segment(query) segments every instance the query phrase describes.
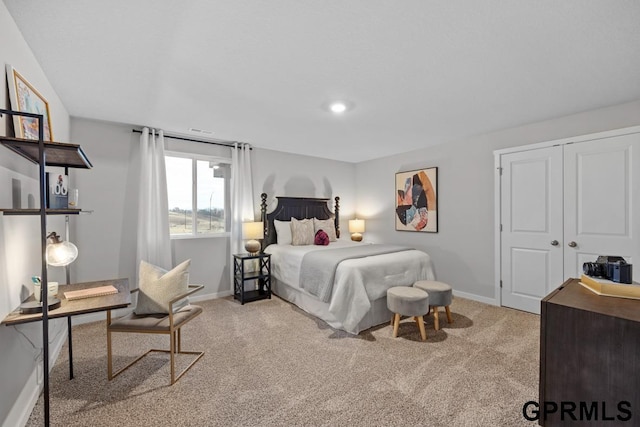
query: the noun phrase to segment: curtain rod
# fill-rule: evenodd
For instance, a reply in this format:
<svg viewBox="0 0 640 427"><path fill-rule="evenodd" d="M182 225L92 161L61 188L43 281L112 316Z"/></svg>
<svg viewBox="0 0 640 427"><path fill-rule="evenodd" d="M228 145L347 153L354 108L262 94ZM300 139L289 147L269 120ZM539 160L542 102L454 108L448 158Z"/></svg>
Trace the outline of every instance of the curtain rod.
<svg viewBox="0 0 640 427"><path fill-rule="evenodd" d="M177 136L173 136L165 134L164 133L164 137L178 140L182 140L192 142L223 146L231 148L234 148L234 143L228 142L221 142L202 140L196 139ZM142 133L142 130L136 129L132 129L132 132L137 133ZM254 148L250 147L248 148L251 150ZM243 142L239 144L244 144Z"/></svg>

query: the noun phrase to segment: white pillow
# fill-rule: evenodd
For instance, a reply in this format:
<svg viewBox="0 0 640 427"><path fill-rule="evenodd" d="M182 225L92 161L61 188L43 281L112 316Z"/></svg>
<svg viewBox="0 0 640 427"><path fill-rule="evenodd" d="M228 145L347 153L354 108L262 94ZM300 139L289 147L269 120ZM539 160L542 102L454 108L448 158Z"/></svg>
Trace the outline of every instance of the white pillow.
<svg viewBox="0 0 640 427"><path fill-rule="evenodd" d="M190 260L186 260L168 272L160 267L141 261L139 272L139 292L137 305L134 311L136 315L151 314L169 314L169 301L179 295L188 291ZM185 306L189 304L188 298L185 298L173 304L174 313Z"/></svg>
<svg viewBox="0 0 640 427"><path fill-rule="evenodd" d="M280 244L289 245L292 243L291 222L287 221L274 220L274 225L276 230L277 238L277 243Z"/></svg>
<svg viewBox="0 0 640 427"><path fill-rule="evenodd" d="M330 242L334 242L337 240L335 228L335 224L333 219L320 220L316 218L313 218L314 226L314 235L321 229L327 233Z"/></svg>
<svg viewBox="0 0 640 427"><path fill-rule="evenodd" d="M298 220L292 217L291 225L292 245L296 246L307 245L313 245L315 236L313 222L311 219Z"/></svg>

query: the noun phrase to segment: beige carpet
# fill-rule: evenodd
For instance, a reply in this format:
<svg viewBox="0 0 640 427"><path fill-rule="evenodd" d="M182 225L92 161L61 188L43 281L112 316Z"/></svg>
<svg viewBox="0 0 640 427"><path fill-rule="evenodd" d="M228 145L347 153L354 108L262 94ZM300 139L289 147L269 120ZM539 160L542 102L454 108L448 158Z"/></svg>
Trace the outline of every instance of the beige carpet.
<svg viewBox="0 0 640 427"><path fill-rule="evenodd" d="M74 327L74 361L76 378L69 381L66 345L51 373L51 425L56 426L307 426L496 426L529 425L522 416L522 404L538 397L539 316L458 298L452 304L454 323L450 325L441 319L442 330L435 333L431 315L426 318L428 340L422 343L415 322L403 318L398 339L392 339L390 325L382 325L354 336L335 330L279 298L241 305L230 298L200 302L205 312L183 329L183 350L202 349L207 353L175 386L169 386L169 367L167 354L149 356L112 381L106 379L106 331L102 322ZM168 346L168 338L144 335L115 334L115 364L119 367L151 346ZM43 426L42 397L29 418L28 426Z"/></svg>

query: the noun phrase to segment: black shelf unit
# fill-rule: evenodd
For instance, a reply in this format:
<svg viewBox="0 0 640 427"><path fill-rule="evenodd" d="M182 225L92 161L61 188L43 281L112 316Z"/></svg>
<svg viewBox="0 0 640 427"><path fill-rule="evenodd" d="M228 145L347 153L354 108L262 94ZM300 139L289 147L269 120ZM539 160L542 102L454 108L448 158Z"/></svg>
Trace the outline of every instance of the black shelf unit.
<svg viewBox="0 0 640 427"><path fill-rule="evenodd" d="M4 115L28 117L37 119L39 129L38 140L25 139L0 136L0 143L12 151L27 159L39 167L39 196L40 208L34 209L1 209L2 215L39 215L41 232L41 283L48 283L46 256L47 237L47 215L72 215L81 213L81 209L47 209L46 166L64 167L66 174L68 167L89 169L93 166L80 146L75 144L53 142L44 140L43 115L4 109L0 109L0 118ZM49 427L50 423L49 384L49 356L48 325L49 321L48 310L48 294L46 286L42 286L42 336L43 364L43 378L44 426ZM71 325L69 316L68 330L69 338L71 337ZM69 345L69 352L71 357L71 339Z"/></svg>
<svg viewBox="0 0 640 427"><path fill-rule="evenodd" d="M0 208L0 212L1 212L5 215L40 215L40 209L35 208L31 209L28 208L24 209L8 209ZM47 215L79 215L83 211L80 209L51 209L47 208L45 211Z"/></svg>
<svg viewBox="0 0 640 427"><path fill-rule="evenodd" d="M80 168L88 169L92 167L91 163L80 146L75 144L67 143L43 141L45 156L45 166L50 166ZM27 139L7 137L0 137L0 144L1 144L35 164L39 164L39 141Z"/></svg>
<svg viewBox="0 0 640 427"><path fill-rule="evenodd" d="M263 253L251 254L245 252L240 254L234 254L234 298L240 301L241 304L259 300L271 298L271 265L270 263L271 255ZM245 281L257 281L258 289L249 291L245 291ZM257 270L251 270L248 264L256 264Z"/></svg>

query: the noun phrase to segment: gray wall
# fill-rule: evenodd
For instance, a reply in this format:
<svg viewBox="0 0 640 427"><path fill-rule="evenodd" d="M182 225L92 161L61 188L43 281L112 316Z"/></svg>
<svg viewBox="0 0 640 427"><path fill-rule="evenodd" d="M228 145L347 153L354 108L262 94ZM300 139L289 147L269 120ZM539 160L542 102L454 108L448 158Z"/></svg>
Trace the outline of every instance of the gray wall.
<svg viewBox="0 0 640 427"><path fill-rule="evenodd" d="M71 138L75 144L80 144L93 165L93 169L80 169L71 171L71 182L79 191L79 207L92 213L74 218L72 225L72 239L80 249L77 261L71 265L71 281L78 282L129 277L135 272L137 204L137 174L131 163L135 161L135 145L140 135L133 134L130 126L113 124L99 121L81 120L73 118L71 122Z"/></svg>
<svg viewBox="0 0 640 427"><path fill-rule="evenodd" d="M639 101L632 103L547 121L358 164L339 162L258 149L253 151L255 208L257 218L261 192L268 192L271 209L274 196L294 196L341 197L341 229L347 234L346 221L356 215L368 219L365 240L404 243L432 254L438 278L452 283L456 289L483 298L493 298L493 150L640 124L640 105ZM71 171L71 185L80 189L80 207L95 211L91 214L72 218L72 238L80 248L80 257L71 267L73 281L123 277L135 278L135 256L137 205L137 170L135 166L136 144L140 135L131 133L131 126L79 119L69 120L68 114L14 23L4 5L0 3L0 63L14 65L47 99L51 107L52 127L56 140L82 144L94 165L94 170ZM38 323L17 327L0 327L0 418L4 425L17 425L26 419L36 398L42 374L38 372L40 329ZM40 269L39 229L36 218L0 218L0 317L4 317L32 290L28 279ZM394 173L429 166L439 166L439 234L394 232ZM192 281L205 284L204 297L230 294L228 237L176 240L171 243L174 262L193 258ZM0 178L7 187L15 177L23 180L25 192L37 184L35 167L7 150L0 149ZM64 322L54 322L51 329L51 344L54 353L64 340ZM9 107L6 82L0 85L0 106ZM191 147L205 154L220 155L216 150L198 144ZM50 230L61 230L60 219L49 218ZM7 117L0 119L0 133L7 135ZM61 281L61 272L53 270L52 277ZM5 193L0 201L3 205L9 203Z"/></svg>
<svg viewBox="0 0 640 427"><path fill-rule="evenodd" d="M112 278L129 278L131 287L136 285L136 260L138 197L138 149L140 134L131 131L135 126L77 118L72 118L71 132L74 142L81 144L94 167L90 170L80 170L75 173L74 180L79 190L79 207L93 211L91 215L82 215L74 224L74 238L82 253L72 267L72 280L79 282ZM216 296L229 290L229 279L223 272L227 267L228 237L172 240L172 253L175 264L187 259L192 258L191 282L205 284L205 289L199 294ZM201 154L223 155L217 147L200 144L192 144L192 148ZM185 149L183 145L172 140L167 144L171 150Z"/></svg>
<svg viewBox="0 0 640 427"><path fill-rule="evenodd" d="M0 423L9 426L18 425L28 417L42 381L41 356L42 329L38 322L14 327L0 327ZM30 277L41 273L39 217L0 217L0 318L3 318L33 291ZM68 114L9 14L4 4L0 2L0 64L5 77L4 65L9 63L28 80L49 102L54 137L60 141L69 141L69 118ZM22 207L26 207L27 199L29 195L39 200L37 176L38 168L28 161L4 148L0 148L0 189L12 188L12 180L19 179L22 190ZM50 327L50 352L53 359L63 342L66 325L65 321L52 321ZM0 86L0 108L10 108L7 87L7 81L4 77ZM0 135L14 135L9 116L0 118ZM7 208L12 207L11 191L1 191L0 196L0 207ZM48 231L63 231L61 218L48 218ZM61 269L50 268L50 280L61 280L64 276Z"/></svg>
<svg viewBox="0 0 640 427"><path fill-rule="evenodd" d="M136 275L135 257L136 251L137 195L138 189L137 149L140 133L132 133L133 126L76 118L71 118L71 140L81 145L94 166L91 170L73 171L72 181L79 190L80 208L94 211L91 215L82 215L73 222L72 237L80 249L80 256L72 266L72 281L85 281L121 277L129 277L133 286ZM274 196L301 196L334 197L338 195L345 200L341 205L341 214L348 218L355 210L355 164L290 154L255 148L252 153L255 216L259 219L260 195L263 191L268 193L270 203ZM231 291L229 259L229 237L225 237L178 239L172 240L172 255L175 264L187 259L192 259L190 279L192 283L204 284L205 288L194 299L229 295ZM230 157L230 149L211 145L185 142L167 139L167 148L176 151L189 151L216 156Z"/></svg>
<svg viewBox="0 0 640 427"><path fill-rule="evenodd" d="M296 155L270 150L254 149L254 154L252 158L252 166L254 170L254 191L256 203L256 219L259 219L260 193L267 193L268 211L272 210L276 204L275 196L308 197L316 197L329 198L332 212L336 195L340 197L341 230L346 233L346 221L351 218L355 211L356 202L355 195L355 164L312 157Z"/></svg>
<svg viewBox="0 0 640 427"><path fill-rule="evenodd" d="M640 125L640 101L611 107L504 130L385 158L356 164L357 216L367 219L365 239L377 242L381 241L409 245L425 251L432 256L438 279L450 283L456 290L477 296L484 300L494 299L494 150L631 126ZM438 166L439 230L438 234L395 231L394 218L395 201L394 178L396 172L433 167Z"/></svg>

